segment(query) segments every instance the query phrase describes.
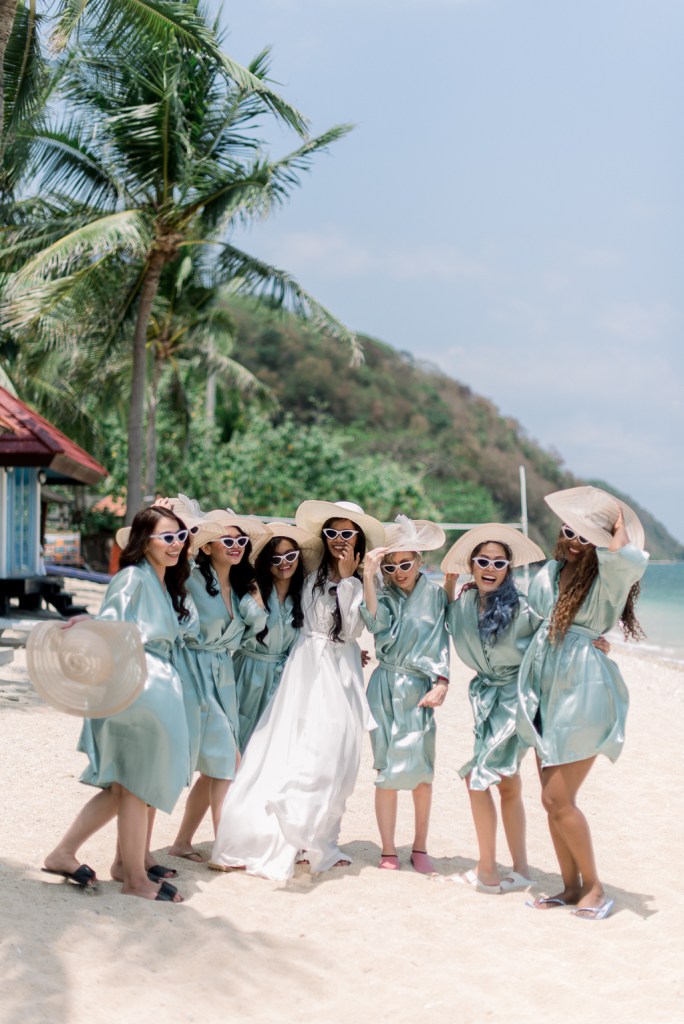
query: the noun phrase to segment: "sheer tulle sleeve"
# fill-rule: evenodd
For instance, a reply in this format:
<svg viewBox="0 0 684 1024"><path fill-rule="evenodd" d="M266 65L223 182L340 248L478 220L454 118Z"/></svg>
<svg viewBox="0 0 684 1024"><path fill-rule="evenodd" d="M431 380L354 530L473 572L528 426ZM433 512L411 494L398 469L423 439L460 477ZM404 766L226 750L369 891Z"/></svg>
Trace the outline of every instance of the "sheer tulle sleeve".
<svg viewBox="0 0 684 1024"><path fill-rule="evenodd" d="M337 598L340 609L342 621L342 633L345 639L357 639L363 631L363 620L361 614L361 607L363 599L363 586L360 580L353 576L341 580L337 588Z"/></svg>

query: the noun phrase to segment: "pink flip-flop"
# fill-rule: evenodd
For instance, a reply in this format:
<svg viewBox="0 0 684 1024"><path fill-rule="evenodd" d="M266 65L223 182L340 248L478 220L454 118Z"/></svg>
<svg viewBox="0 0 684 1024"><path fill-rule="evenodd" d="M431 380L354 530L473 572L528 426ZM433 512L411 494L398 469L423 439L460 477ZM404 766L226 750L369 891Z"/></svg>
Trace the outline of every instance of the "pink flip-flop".
<svg viewBox="0 0 684 1024"><path fill-rule="evenodd" d="M390 855L382 853L378 866L379 869L392 870L399 870L401 866L399 862L398 855Z"/></svg>
<svg viewBox="0 0 684 1024"><path fill-rule="evenodd" d="M434 874L435 870L431 860L426 851L417 851L413 850L410 857L410 861L414 869L418 872L424 874Z"/></svg>

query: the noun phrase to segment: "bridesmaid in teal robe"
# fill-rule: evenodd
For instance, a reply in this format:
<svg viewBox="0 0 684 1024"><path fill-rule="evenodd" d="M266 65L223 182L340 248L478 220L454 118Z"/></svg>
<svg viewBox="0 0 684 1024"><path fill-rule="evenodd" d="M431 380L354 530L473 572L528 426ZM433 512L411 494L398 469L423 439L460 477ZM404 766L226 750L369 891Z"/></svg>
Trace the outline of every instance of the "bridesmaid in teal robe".
<svg viewBox="0 0 684 1024"><path fill-rule="evenodd" d="M187 585L195 606L198 624L195 634L186 637L186 659L201 693L199 715L189 714L191 748L193 756L192 770L201 773L190 793L178 833L169 851L171 855L198 862L206 860L191 844L194 836L209 806L216 829L225 796L239 764L239 724L233 654L239 647L246 629L262 630L266 623L266 616L249 559L252 542L270 537L268 529L256 519L237 516L229 510L217 510L208 514L199 524L192 541L196 562Z"/></svg>
<svg viewBox="0 0 684 1024"><path fill-rule="evenodd" d="M530 903L536 910L575 905L574 913L587 920L601 920L609 915L614 901L606 898L598 875L589 826L575 799L598 754L604 754L614 762L622 749L629 695L617 665L597 650L592 642L599 634L621 624L626 638L638 639L643 634L634 613L639 581L648 561L641 524L631 508L601 489L589 486L556 492L545 499L562 523L554 558L539 574L530 588L529 604L541 622L520 669L517 726L522 740L535 747L540 769L543 802L564 885L560 893Z"/></svg>
<svg viewBox="0 0 684 1024"><path fill-rule="evenodd" d="M255 728L277 690L288 655L304 622L301 600L304 577L319 566L322 555L322 541L301 528L287 523L271 522L268 527L272 535L254 559L256 581L268 615L265 628L252 626L245 631L241 645L234 657L240 727L240 751L244 751Z"/></svg>
<svg viewBox="0 0 684 1024"><path fill-rule="evenodd" d="M444 532L434 524L398 516L396 524L387 529L387 546L367 553L364 565L364 601L360 614L374 638L378 665L373 672L366 695L377 727L371 734L376 780L376 812L382 845L379 867L395 871L400 866L394 839L398 790L410 790L413 795L415 818L414 840L410 860L415 870L428 874L435 870L426 851L435 757L435 735L434 708L443 704L449 681L449 643L445 623L446 597L442 588L430 582L420 570L420 551L433 550L444 544ZM375 577L381 567L384 585L376 594Z"/></svg>
<svg viewBox="0 0 684 1024"><path fill-rule="evenodd" d="M527 857L525 817L519 767L525 749L516 732L518 670L537 624L529 616L525 597L516 590L512 568L545 558L543 551L518 531L504 524L488 523L467 531L452 547L442 563L448 600L447 625L460 660L476 672L468 688L473 713L475 739L473 755L458 773L466 780L479 851L476 867L457 878L479 892L492 894L531 886ZM498 791L505 834L512 861L512 871L500 873L496 857L497 812L491 791ZM458 573L472 574L473 578L454 601Z"/></svg>
<svg viewBox="0 0 684 1024"><path fill-rule="evenodd" d="M144 898L177 902L183 899L172 884L160 880L174 873L153 863L148 845L156 807L170 813L190 776L190 749L179 654L181 643L179 622L189 617L185 584L188 573L188 530L168 508L154 506L137 513L131 527L118 531L117 540L123 548L120 564L122 568L109 585L100 614L102 618L134 622L140 629L145 648L148 675L142 694L123 712L104 718L84 721L79 748L88 754L90 763L81 779L102 790L86 804L56 848L45 859L45 869L77 881L84 874L75 855L82 843L118 815L118 845L111 875L123 882L122 893ZM77 884L92 885L97 880L93 877Z"/></svg>

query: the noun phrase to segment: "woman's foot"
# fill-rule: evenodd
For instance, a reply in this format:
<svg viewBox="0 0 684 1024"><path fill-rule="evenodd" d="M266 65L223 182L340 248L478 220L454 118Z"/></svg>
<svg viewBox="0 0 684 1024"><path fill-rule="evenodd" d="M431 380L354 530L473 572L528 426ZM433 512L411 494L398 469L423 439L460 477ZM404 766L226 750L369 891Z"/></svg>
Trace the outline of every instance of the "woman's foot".
<svg viewBox="0 0 684 1024"><path fill-rule="evenodd" d="M580 899L576 901L578 911L587 908L593 910L601 907L606 902L605 894L603 888L599 883L582 892Z"/></svg>
<svg viewBox="0 0 684 1024"><path fill-rule="evenodd" d="M434 874L435 870L431 860L426 851L421 851L413 850L410 857L410 862L416 872L423 874Z"/></svg>
<svg viewBox="0 0 684 1024"><path fill-rule="evenodd" d="M145 857L145 867L149 880L156 884L168 879L177 877L178 872L172 868L157 864L153 859L151 855ZM124 874L123 863L119 860L115 860L110 867L110 874L113 879L122 883L124 880Z"/></svg>
<svg viewBox="0 0 684 1024"><path fill-rule="evenodd" d="M62 852L57 849L46 856L42 870L47 873L57 875L74 882L82 888L96 888L98 883L97 875L88 865L80 864L75 855Z"/></svg>
<svg viewBox="0 0 684 1024"><path fill-rule="evenodd" d="M561 907L578 905L580 897L580 891L577 889L566 888L561 892L549 897L539 897L533 901L529 901L528 905L533 908L539 910L549 910Z"/></svg>
<svg viewBox="0 0 684 1024"><path fill-rule="evenodd" d="M206 863L207 859L189 844L174 844L169 849L169 855L196 863Z"/></svg>
<svg viewBox="0 0 684 1024"><path fill-rule="evenodd" d="M122 894L134 896L149 900L170 902L177 903L183 902L183 897L174 886L167 882L163 882L159 885L151 882L146 878L145 882L141 880L122 887Z"/></svg>
<svg viewBox="0 0 684 1024"><path fill-rule="evenodd" d="M378 866L380 869L391 870L399 870L400 866L399 859L397 854L390 854L382 853Z"/></svg>

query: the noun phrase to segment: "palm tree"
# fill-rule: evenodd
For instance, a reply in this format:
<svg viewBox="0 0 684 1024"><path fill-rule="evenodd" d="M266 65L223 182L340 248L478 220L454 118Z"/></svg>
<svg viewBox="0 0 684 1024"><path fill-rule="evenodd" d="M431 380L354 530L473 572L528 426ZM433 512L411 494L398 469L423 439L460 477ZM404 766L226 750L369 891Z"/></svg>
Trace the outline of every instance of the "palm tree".
<svg viewBox="0 0 684 1024"><path fill-rule="evenodd" d="M130 342L132 364L128 422L128 520L141 505L147 349L150 320L164 269L190 251L200 277L208 288L230 281L236 289L268 296L277 306L286 304L358 349L355 337L286 273L245 253L230 242L234 227L267 214L291 194L314 155L350 131L341 125L303 143L290 154L273 162L264 157L254 133L255 122L274 109L264 90L250 90L229 76L226 62L188 45L176 34L163 43L138 31L70 53L63 70L61 87L72 116L36 137L37 195L25 223L0 232L0 270L14 273L3 302L2 321L11 331L40 338L44 347L71 345L75 328L104 351L118 343L132 310L136 314ZM267 83L267 54L262 52L247 70L251 80Z"/></svg>
<svg viewBox="0 0 684 1024"><path fill-rule="evenodd" d="M173 38L181 39L185 46L212 57L221 65L232 80L245 90L258 92L267 106L300 134L304 133L307 124L300 113L273 91L269 84L253 76L250 71L223 53L215 34L209 27L198 0L60 0L56 3L44 0L45 16L52 18L51 48L61 51L77 30L97 43L126 38L132 42L141 36L152 38L165 45ZM36 0L0 0L0 129L3 125L4 81L3 66L15 19L28 6L32 19L36 18Z"/></svg>

